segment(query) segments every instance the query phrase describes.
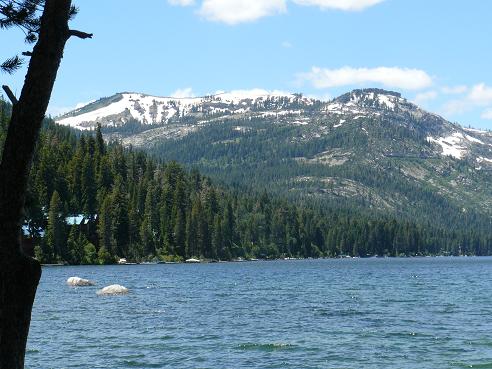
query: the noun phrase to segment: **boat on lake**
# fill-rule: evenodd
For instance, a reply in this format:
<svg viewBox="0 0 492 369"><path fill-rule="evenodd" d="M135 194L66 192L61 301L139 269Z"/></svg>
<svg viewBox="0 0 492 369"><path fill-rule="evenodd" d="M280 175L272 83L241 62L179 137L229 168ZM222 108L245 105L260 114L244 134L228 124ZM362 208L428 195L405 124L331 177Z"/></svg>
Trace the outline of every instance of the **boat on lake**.
<svg viewBox="0 0 492 369"><path fill-rule="evenodd" d="M189 258L191 259L186 259L185 262L188 263L201 263L201 260L194 258Z"/></svg>

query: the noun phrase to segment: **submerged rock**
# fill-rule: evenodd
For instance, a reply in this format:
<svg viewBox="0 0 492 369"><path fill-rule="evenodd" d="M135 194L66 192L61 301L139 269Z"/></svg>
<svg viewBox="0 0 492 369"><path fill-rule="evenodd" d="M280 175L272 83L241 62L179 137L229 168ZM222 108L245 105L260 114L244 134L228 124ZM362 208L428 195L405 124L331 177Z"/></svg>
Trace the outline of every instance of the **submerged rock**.
<svg viewBox="0 0 492 369"><path fill-rule="evenodd" d="M96 292L98 295L117 295L126 294L130 291L125 287L121 285L115 284L113 285L107 286L101 289Z"/></svg>
<svg viewBox="0 0 492 369"><path fill-rule="evenodd" d="M66 283L71 286L92 286L96 284L92 281L78 277L74 276L76 277L72 277L68 278Z"/></svg>

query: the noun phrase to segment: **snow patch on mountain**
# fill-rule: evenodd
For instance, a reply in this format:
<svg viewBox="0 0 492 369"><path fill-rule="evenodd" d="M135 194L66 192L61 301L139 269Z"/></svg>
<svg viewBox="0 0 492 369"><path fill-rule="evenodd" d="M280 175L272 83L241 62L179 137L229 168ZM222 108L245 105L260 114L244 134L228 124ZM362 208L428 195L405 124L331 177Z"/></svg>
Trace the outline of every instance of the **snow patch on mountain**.
<svg viewBox="0 0 492 369"><path fill-rule="evenodd" d="M348 114L364 116L371 116L380 115L382 111L396 112L398 110L405 110L417 108L416 106L411 104L398 93L379 89L364 89L360 90L355 90L340 96L325 105L324 112L331 114L345 115Z"/></svg>
<svg viewBox="0 0 492 369"><path fill-rule="evenodd" d="M377 101L382 105L384 105L388 108L392 110L394 110L398 101L399 98L395 98L397 97L387 95L379 94L378 97Z"/></svg>
<svg viewBox="0 0 492 369"><path fill-rule="evenodd" d="M492 159L487 158L483 157L477 157L476 160L478 163L482 163L484 162L492 164Z"/></svg>
<svg viewBox="0 0 492 369"><path fill-rule="evenodd" d="M466 131L478 134L483 134L488 135L486 134L491 134L491 133L486 131L474 128L462 128Z"/></svg>
<svg viewBox="0 0 492 369"><path fill-rule="evenodd" d="M486 144L482 141L478 139L467 134L464 135L464 136L468 141L476 143L483 145L484 145Z"/></svg>
<svg viewBox="0 0 492 369"><path fill-rule="evenodd" d="M335 128L341 127L346 120L345 119L341 119L340 118L339 123L336 124L332 127Z"/></svg>
<svg viewBox="0 0 492 369"><path fill-rule="evenodd" d="M270 91L256 89L252 90L238 90L230 92L224 92L220 91L216 94L202 97L159 97L136 93L120 93L82 107L55 119L60 124L69 126L79 129L90 129L95 127L98 122L105 126L121 126L133 119L144 124L167 124L170 120L182 118L191 115L198 117L205 115L230 114L244 114L254 109L267 110L272 109L271 105L275 105L275 110L266 112L276 116L280 115L301 114L301 110L280 109L296 101L306 107L314 104L316 100L304 97L298 94L292 94L281 91Z"/></svg>
<svg viewBox="0 0 492 369"><path fill-rule="evenodd" d="M81 129L94 129L99 122L104 127L117 127L104 132L107 139L120 139L125 143L140 147L147 146L160 140L179 139L213 124L220 124L230 120L238 120L238 124L234 130L241 133L247 132L239 121L254 121L258 119L277 124L299 126L300 134L295 140L308 141L330 134L333 129L358 127L368 137L375 132L362 126L374 122L376 131L387 124L413 129L435 145L433 155L449 156L458 159L469 158L473 160L492 156L492 133L469 128L464 129L447 121L442 117L425 111L395 92L372 88L354 90L326 102L308 98L300 94L290 94L284 91L248 90L239 90L228 92L219 91L212 95L197 97L160 97L137 93L120 93L98 100L64 115L56 119L58 123ZM148 126L135 131L125 129L126 124L135 121ZM481 160L484 165L489 165L488 160Z"/></svg>
<svg viewBox="0 0 492 369"><path fill-rule="evenodd" d="M458 159L462 159L466 156L475 157L478 163L487 162L491 160L483 157L483 153L492 151L488 147L492 146L492 142L487 132L469 128L465 129L457 128L457 129L443 136L437 137L428 136L427 141L438 145L442 148L441 153L444 156L450 156Z"/></svg>
<svg viewBox="0 0 492 369"><path fill-rule="evenodd" d="M441 137L435 138L431 137L427 137L427 141L441 146L443 156L449 156L453 157L457 159L462 159L468 151L466 147L462 145L466 137L460 132L455 132L450 135L446 137Z"/></svg>
<svg viewBox="0 0 492 369"><path fill-rule="evenodd" d="M243 133L246 133L252 130L252 128L251 127L243 126L237 126L233 127L233 130L236 131Z"/></svg>
<svg viewBox="0 0 492 369"><path fill-rule="evenodd" d="M328 113L341 115L350 114L359 114L363 112L364 111L360 109L353 103L345 103L334 102L327 104L324 109L324 112Z"/></svg>

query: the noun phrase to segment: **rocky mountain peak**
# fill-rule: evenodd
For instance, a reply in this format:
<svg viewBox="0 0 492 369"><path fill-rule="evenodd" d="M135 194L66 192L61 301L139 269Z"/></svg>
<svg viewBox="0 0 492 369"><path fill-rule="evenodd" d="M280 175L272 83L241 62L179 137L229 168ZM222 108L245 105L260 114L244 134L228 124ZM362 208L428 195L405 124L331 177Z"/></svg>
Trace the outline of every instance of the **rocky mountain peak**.
<svg viewBox="0 0 492 369"><path fill-rule="evenodd" d="M350 92L344 94L335 99L334 102L337 103L350 106L357 106L363 108L368 108L386 110L395 110L403 104L408 105L408 101L402 97L400 93L376 88L369 88L367 89L356 89Z"/></svg>

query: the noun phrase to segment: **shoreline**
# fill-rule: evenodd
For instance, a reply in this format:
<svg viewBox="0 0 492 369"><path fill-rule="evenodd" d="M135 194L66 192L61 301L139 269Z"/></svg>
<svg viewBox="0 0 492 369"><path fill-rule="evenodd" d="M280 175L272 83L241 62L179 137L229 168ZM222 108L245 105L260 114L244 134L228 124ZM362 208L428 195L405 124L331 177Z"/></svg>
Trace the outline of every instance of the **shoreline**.
<svg viewBox="0 0 492 369"><path fill-rule="evenodd" d="M164 261L154 262L135 262L106 264L103 265L99 264L78 264L80 265L59 263L57 264L41 264L42 267L52 267L75 266L130 266L153 265L171 265L176 264L180 265L187 264L205 264L228 263L240 263L263 262L288 261L324 260L331 260L348 259L353 260L364 259L400 259L447 258L483 258L492 257L492 255L416 255L414 256L377 256L359 257L345 256L331 257L309 258L296 258L292 257L269 259L247 259L225 260L202 260L190 262L184 261L173 261L168 262Z"/></svg>

